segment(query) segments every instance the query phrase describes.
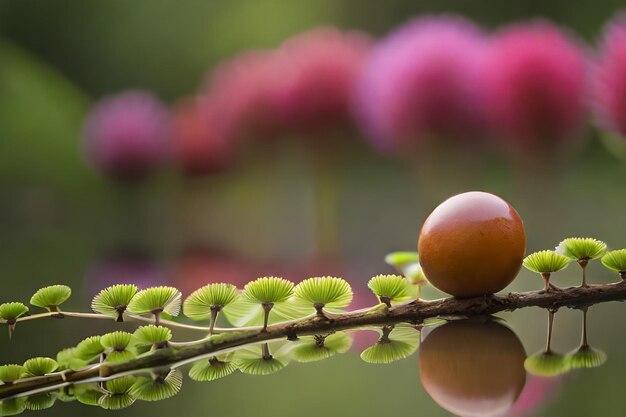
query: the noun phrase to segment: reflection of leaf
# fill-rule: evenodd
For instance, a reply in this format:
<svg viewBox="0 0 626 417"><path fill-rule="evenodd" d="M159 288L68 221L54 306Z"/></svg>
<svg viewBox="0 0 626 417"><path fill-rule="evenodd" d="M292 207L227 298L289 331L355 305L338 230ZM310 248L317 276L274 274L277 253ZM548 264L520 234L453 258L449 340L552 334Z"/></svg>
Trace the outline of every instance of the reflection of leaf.
<svg viewBox="0 0 626 417"><path fill-rule="evenodd" d="M298 341L294 343L293 347L289 349L292 358L299 362L312 362L327 359L338 353L344 353L349 350L352 344L352 337L344 332L337 332L325 337L321 336L304 336Z"/></svg>
<svg viewBox="0 0 626 417"><path fill-rule="evenodd" d="M0 401L0 416L11 416L20 414L26 410L26 399L22 397L18 398L8 399Z"/></svg>
<svg viewBox="0 0 626 417"><path fill-rule="evenodd" d="M116 378L108 381L105 383L106 393L98 399L98 403L103 409L117 410L129 407L131 405L135 402L135 398L130 393L136 381L136 378L131 376L126 376L124 377Z"/></svg>
<svg viewBox="0 0 626 417"><path fill-rule="evenodd" d="M180 391L182 384L182 373L178 370L172 370L168 372L156 374L151 377L139 377L130 391L130 394L138 399L145 401L160 401L174 396Z"/></svg>
<svg viewBox="0 0 626 417"><path fill-rule="evenodd" d="M286 367L289 361L283 349L279 349L276 353L264 356L263 346L258 345L244 347L238 350L233 354L233 361L239 370L243 373L254 375L267 375L275 373Z"/></svg>
<svg viewBox="0 0 626 417"><path fill-rule="evenodd" d="M390 330L383 330L381 338L375 344L364 350L361 354L361 358L367 363L380 364L387 364L407 357L413 354L418 349L420 338L420 333L412 327L402 326L398 326Z"/></svg>
<svg viewBox="0 0 626 417"><path fill-rule="evenodd" d="M228 376L238 369L234 363L229 361L223 361L216 358L210 358L208 359L203 359L195 363L189 371L189 377L193 380L203 382L213 381Z"/></svg>
<svg viewBox="0 0 626 417"><path fill-rule="evenodd" d="M525 360L524 365L525 369L531 374L539 376L554 376L566 373L570 370L570 363L568 359L565 355L542 351L530 356Z"/></svg>
<svg viewBox="0 0 626 417"><path fill-rule="evenodd" d="M607 359L606 353L600 350L595 349L589 346L581 346L580 348L571 352L567 355L571 369L592 368L599 367L605 363Z"/></svg>
<svg viewBox="0 0 626 417"><path fill-rule="evenodd" d="M37 394L27 397L26 403L26 407L28 410L37 411L47 409L53 406L55 402L56 397L50 393L40 393L42 394ZM4 415L1 412L0 415Z"/></svg>
<svg viewBox="0 0 626 417"><path fill-rule="evenodd" d="M99 399L102 397L103 393L96 384L80 384L75 386L74 391L74 395L79 402L86 405L95 406L99 406Z"/></svg>

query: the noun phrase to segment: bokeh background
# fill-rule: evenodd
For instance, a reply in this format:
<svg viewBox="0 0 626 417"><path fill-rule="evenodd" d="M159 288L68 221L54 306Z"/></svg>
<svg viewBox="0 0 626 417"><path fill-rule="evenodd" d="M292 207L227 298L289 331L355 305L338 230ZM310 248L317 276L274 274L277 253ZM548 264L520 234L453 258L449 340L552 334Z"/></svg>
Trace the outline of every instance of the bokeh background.
<svg viewBox="0 0 626 417"><path fill-rule="evenodd" d="M581 134L555 158L541 146L516 159L496 148L481 148L476 153L447 141L421 158L409 153L382 154L365 139L363 130L355 124L321 138L290 134L275 141L247 141L240 144L225 168L205 175L184 175L175 163L165 165L147 178L128 180L106 176L86 159L82 128L89 110L100 98L128 90L148 90L173 109L180 100L204 92L209 74L219 63L250 50L276 48L293 35L324 26L365 32L376 42L401 24L421 15L451 13L469 18L489 32L514 22L540 17L566 28L593 50L607 21L624 5L620 0L588 2L544 1L414 1L394 0L246 1L74 1L0 0L0 301L27 300L38 287L61 282L75 289L70 306L84 311L93 293L113 282L169 283L188 293L209 281L228 280L242 285L260 275L278 275L296 281L315 275L341 275L353 284L361 307L375 301L364 289L371 275L392 271L382 260L389 251L415 249L421 224L432 209L446 197L462 191L481 190L498 193L517 208L525 222L529 251L553 247L565 236L590 235L606 241L611 248L623 248L626 164L618 145L588 118ZM187 383L178 398L156 404L140 403L118 414L175 413L237 415L353 415L373 413L447 415L421 388L416 356L390 366L376 367L361 362L355 352L314 365L295 365L272 377L261 378L239 375L215 384ZM560 378L553 397L532 410L530 415L622 415L624 396L608 394L622 382L626 364L619 354L625 337L610 327L611 318L624 313L621 305L597 306L589 318L593 337L608 352L610 366ZM20 362L30 356L50 354L91 334L95 329L79 322L21 325L12 341L0 341L0 362ZM531 310L505 316L530 353L540 349L544 339L544 312ZM557 349L568 350L577 346L579 314L567 310L559 315ZM539 279L523 271L509 290L537 289ZM84 406L63 404L44 412L50 415L78 415L87 411ZM593 283L615 279L597 265L589 266ZM557 278L560 285L578 283L578 271L572 268ZM311 147L311 141L323 142L321 154ZM434 289L428 289L425 296L440 296Z"/></svg>

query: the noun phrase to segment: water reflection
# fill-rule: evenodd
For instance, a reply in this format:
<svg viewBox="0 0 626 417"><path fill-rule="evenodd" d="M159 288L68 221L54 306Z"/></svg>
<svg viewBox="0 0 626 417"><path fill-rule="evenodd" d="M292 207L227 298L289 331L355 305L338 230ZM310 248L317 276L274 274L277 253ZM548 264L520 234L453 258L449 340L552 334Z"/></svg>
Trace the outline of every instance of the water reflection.
<svg viewBox="0 0 626 417"><path fill-rule="evenodd" d="M511 408L524 388L526 377L524 366L526 355L523 345L515 333L508 327L496 321L463 320L448 322L426 333L419 352L420 376L422 384L431 397L443 408L455 414L465 416L494 416L503 414Z"/></svg>
<svg viewBox="0 0 626 417"><path fill-rule="evenodd" d="M546 346L538 353L527 357L522 341L511 328L498 318L492 317L423 323L419 326L406 323L399 323L298 337L294 340L277 340L242 346L234 350L199 359L194 363L175 368L152 369L110 380L62 386L47 392L38 392L26 397L7 399L0 402L0 416L15 415L27 410L42 410L50 408L58 401L63 402L76 401L83 404L113 410L129 407L139 401L161 401L180 393L186 373L192 381L218 383L219 379L226 378L238 371L244 374L258 376L274 374L295 362L305 363L321 361L348 352L354 352L353 340L363 334L378 335L368 346L360 347L359 352L363 361L369 364L389 364L411 356L416 353L420 369L419 379L425 391L441 408L460 416L527 416L546 404L564 382L563 374L577 369L599 366L606 361L606 354L591 346L587 324L587 307L581 310L581 345L566 354L556 353L552 347L556 310L547 310Z"/></svg>

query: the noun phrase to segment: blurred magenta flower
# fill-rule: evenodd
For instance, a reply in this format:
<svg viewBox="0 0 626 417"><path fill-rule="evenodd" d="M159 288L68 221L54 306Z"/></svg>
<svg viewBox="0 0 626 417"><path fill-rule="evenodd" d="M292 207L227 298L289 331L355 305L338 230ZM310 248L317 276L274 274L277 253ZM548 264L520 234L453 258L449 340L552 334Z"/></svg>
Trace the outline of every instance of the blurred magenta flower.
<svg viewBox="0 0 626 417"><path fill-rule="evenodd" d="M587 74L588 64L586 54L582 46L575 40L550 23L542 20L510 25L496 35L491 47L484 76L485 101L488 118L494 129L494 134L515 140L520 145L527 148L552 145L576 135L585 121L587 92Z"/></svg>
<svg viewBox="0 0 626 417"><path fill-rule="evenodd" d="M170 119L168 109L155 97L150 93L138 91L131 91L104 98L94 105L87 116L83 129L84 145L87 157L91 164L106 175L119 179L140 179L152 173L166 162L170 155Z"/></svg>
<svg viewBox="0 0 626 417"><path fill-rule="evenodd" d="M217 115L225 134L239 138L243 137L264 138L276 136L284 131L284 126L280 116L280 96L286 80L285 73L285 67L278 56L272 51L264 51L260 50L247 52L234 58L221 62L210 74L206 89L206 93L215 106Z"/></svg>
<svg viewBox="0 0 626 417"><path fill-rule="evenodd" d="M296 35L286 41L277 52L286 66L285 71L286 81L281 94L281 111L287 125L297 133L312 134L329 131L348 124L352 115L352 102L357 81L370 50L371 42L368 36L359 32L342 32L330 26L316 29Z"/></svg>
<svg viewBox="0 0 626 417"><path fill-rule="evenodd" d="M479 132L482 125L481 104L479 79L486 47L486 40L479 28L465 19L446 16L417 18L397 29L375 47L367 64L357 92L357 109L363 129L376 148L386 151L397 151L427 139L439 139L466 140L481 136Z"/></svg>
<svg viewBox="0 0 626 417"><path fill-rule="evenodd" d="M603 128L626 137L626 13L622 13L606 26L603 38L599 47L599 55L596 66L594 91L599 122Z"/></svg>
<svg viewBox="0 0 626 417"><path fill-rule="evenodd" d="M512 417L534 415L533 412L537 413L540 409L544 407L554 398L563 382L562 376L550 377L544 377L528 375L524 389L507 415L507 417Z"/></svg>
<svg viewBox="0 0 626 417"><path fill-rule="evenodd" d="M216 114L215 105L205 98L189 98L181 101L174 110L173 132L176 162L185 174L191 176L204 175L219 172L227 168L232 159L234 148L234 138L226 134Z"/></svg>

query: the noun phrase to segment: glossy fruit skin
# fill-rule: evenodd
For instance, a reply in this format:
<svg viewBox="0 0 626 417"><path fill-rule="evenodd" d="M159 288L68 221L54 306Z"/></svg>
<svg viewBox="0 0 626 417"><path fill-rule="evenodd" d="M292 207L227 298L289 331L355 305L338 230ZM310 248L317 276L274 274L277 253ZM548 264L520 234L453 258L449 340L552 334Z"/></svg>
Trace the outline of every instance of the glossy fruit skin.
<svg viewBox="0 0 626 417"><path fill-rule="evenodd" d="M489 193L475 191L456 195L441 203L429 216L423 226L419 237L418 248L421 266L428 280L437 288L456 297L469 297L495 293L506 287L516 276L520 270L526 249L526 236L522 221L516 210L500 197Z"/></svg>
<svg viewBox="0 0 626 417"><path fill-rule="evenodd" d="M440 406L456 415L469 416L501 416L511 409L524 388L526 380L526 372L524 368L526 353L520 340L511 329L497 322L478 322L470 320L459 320L446 323L422 334L423 339L419 351L420 377L422 385L427 392Z"/></svg>

